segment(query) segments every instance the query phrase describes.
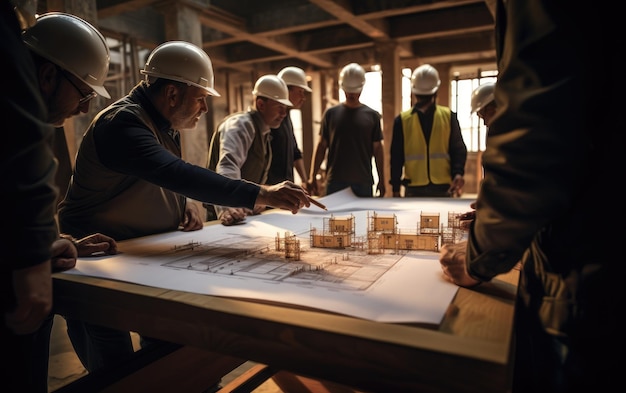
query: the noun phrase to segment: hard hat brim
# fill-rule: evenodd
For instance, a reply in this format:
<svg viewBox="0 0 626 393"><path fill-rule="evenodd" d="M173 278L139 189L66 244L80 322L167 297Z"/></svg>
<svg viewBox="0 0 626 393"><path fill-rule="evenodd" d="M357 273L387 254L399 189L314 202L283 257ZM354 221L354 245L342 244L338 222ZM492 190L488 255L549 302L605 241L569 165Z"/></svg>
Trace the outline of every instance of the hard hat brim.
<svg viewBox="0 0 626 393"><path fill-rule="evenodd" d="M109 99L112 97L110 95L104 86L99 86L88 84L97 94L106 98Z"/></svg>
<svg viewBox="0 0 626 393"><path fill-rule="evenodd" d="M290 107L294 106L292 102L290 100L286 99L279 99L269 98L271 99L282 104Z"/></svg>
<svg viewBox="0 0 626 393"><path fill-rule="evenodd" d="M201 88L206 90L210 95L218 97L221 97L221 94L214 89L215 88L207 87L201 87Z"/></svg>
<svg viewBox="0 0 626 393"><path fill-rule="evenodd" d="M143 70L140 70L140 74L156 78L160 78L164 79L171 80L185 84L189 86L194 86L207 91L210 95L219 97L221 96L219 92L213 88L209 86L205 86L197 83L194 83L184 78L165 74L161 73Z"/></svg>
<svg viewBox="0 0 626 393"><path fill-rule="evenodd" d="M310 93L312 92L312 90L309 86L296 83L286 83L288 87L289 86L297 87L301 88Z"/></svg>
<svg viewBox="0 0 626 393"><path fill-rule="evenodd" d="M440 86L438 86L434 88L429 90L426 90L412 89L412 93L416 95L432 95L436 93L438 91L439 87Z"/></svg>

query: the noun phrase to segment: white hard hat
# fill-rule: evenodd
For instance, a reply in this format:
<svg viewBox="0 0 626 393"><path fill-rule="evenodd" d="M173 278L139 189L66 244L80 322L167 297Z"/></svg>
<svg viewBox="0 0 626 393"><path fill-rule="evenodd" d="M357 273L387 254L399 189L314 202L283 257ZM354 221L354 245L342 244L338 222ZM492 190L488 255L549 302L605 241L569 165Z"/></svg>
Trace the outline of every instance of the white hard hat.
<svg viewBox="0 0 626 393"><path fill-rule="evenodd" d="M308 86L305 72L300 68L292 66L283 68L278 74L278 78L279 77L289 86L296 86L302 88L308 92L312 92L312 89Z"/></svg>
<svg viewBox="0 0 626 393"><path fill-rule="evenodd" d="M478 112L487 105L494 100L495 82L489 82L479 86L473 90L471 98L471 113Z"/></svg>
<svg viewBox="0 0 626 393"><path fill-rule="evenodd" d="M162 44L155 48L150 54L144 67L140 72L148 77L162 78L177 81L203 89L213 96L221 96L214 88L214 73L211 60L207 54L200 48L188 42L182 41L170 41Z"/></svg>
<svg viewBox="0 0 626 393"><path fill-rule="evenodd" d="M33 26L25 31L22 36L24 42L31 50L72 74L89 86L99 95L110 99L110 95L105 88L104 84L109 69L110 53L106 40L100 32L90 24L82 19L73 15L57 12L52 12L41 15Z"/></svg>
<svg viewBox="0 0 626 393"><path fill-rule="evenodd" d="M441 82L438 72L434 67L428 64L424 64L416 68L412 74L411 79L411 83L412 93L416 95L431 95L437 92Z"/></svg>
<svg viewBox="0 0 626 393"><path fill-rule="evenodd" d="M351 63L345 66L344 66L340 73L339 78L339 86L347 93L360 93L365 83L365 71L362 66L356 63Z"/></svg>
<svg viewBox="0 0 626 393"><path fill-rule="evenodd" d="M265 75L257 79L252 94L255 96L265 97L273 100L288 106L293 106L293 103L289 99L289 93L287 85L283 80L276 75L273 75Z"/></svg>

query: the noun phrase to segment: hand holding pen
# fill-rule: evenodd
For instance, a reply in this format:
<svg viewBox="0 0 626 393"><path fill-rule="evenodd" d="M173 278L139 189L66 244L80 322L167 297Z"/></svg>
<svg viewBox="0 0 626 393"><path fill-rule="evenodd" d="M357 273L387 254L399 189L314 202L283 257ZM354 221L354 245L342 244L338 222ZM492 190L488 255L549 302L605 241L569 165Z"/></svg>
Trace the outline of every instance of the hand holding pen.
<svg viewBox="0 0 626 393"><path fill-rule="evenodd" d="M303 207L308 207L313 204L325 210L327 210L325 206L312 198L304 188L290 181L285 181L275 185L262 185L259 193L257 197L256 204L262 204L269 206L291 211L294 215Z"/></svg>

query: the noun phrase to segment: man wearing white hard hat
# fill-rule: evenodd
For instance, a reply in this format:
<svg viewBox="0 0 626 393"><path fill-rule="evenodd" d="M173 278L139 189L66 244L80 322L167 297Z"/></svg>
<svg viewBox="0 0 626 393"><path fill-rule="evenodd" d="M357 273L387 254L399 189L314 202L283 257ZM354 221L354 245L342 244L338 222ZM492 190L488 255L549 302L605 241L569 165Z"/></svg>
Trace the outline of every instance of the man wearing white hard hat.
<svg viewBox="0 0 626 393"><path fill-rule="evenodd" d="M91 100L98 95L111 98L104 85L108 73L110 57L108 45L100 32L88 22L74 15L58 12L49 12L41 15L34 20L34 24L21 33L25 46L29 49L36 68L38 87L47 110L46 122L51 125L57 127L53 140L53 152L58 164L55 180L60 197L65 193L71 174L71 163L62 126L65 120L77 115L88 112ZM47 381L49 346L54 314L50 314L38 331L33 342L34 350L31 384L34 390L47 392ZM59 236L73 242L78 257L89 257L94 253L115 254L117 245L113 238L99 233L91 233L76 239L64 233ZM52 258L52 269L56 271L69 269L75 266L76 258Z"/></svg>
<svg viewBox="0 0 626 393"><path fill-rule="evenodd" d="M288 109L287 115L278 127L271 130L272 162L268 173L267 184L275 184L285 180L294 181L294 168L300 177L302 184L306 184L308 178L303 159L303 155L298 145L294 132L293 124L290 115L290 111L294 109L301 109L306 99L307 93L313 92L308 85L305 71L299 67L289 66L280 70L278 75L287 85L289 93L289 99L294 105Z"/></svg>
<svg viewBox="0 0 626 393"><path fill-rule="evenodd" d="M212 137L208 157L208 168L231 179L242 179L266 185L270 166L272 162L271 129L279 126L287 116L288 107L292 106L287 85L278 75L268 74L257 79L252 92L254 105L246 110L229 115L221 121ZM220 219L223 225L231 225L241 223L248 215L257 214L266 209L266 205L258 204L252 209L240 207L229 207L206 204L207 212L207 220Z"/></svg>
<svg viewBox="0 0 626 393"><path fill-rule="evenodd" d="M34 23L35 6L22 8L20 2L2 1L0 7L0 54L2 61L0 68L7 78L5 87L0 91L0 104L3 109L3 142L0 146L0 155L3 169L0 179L2 186L1 196L4 207L1 228L3 233L0 243L3 253L0 263L0 309L2 316L0 323L0 344L5 362L0 370L3 392L11 393L18 392L47 392L46 374L38 375L33 373L34 364L41 361L34 358L46 356L47 352L32 347L39 328L49 316L53 305L51 266L55 256L53 250L58 238L54 216L54 205L57 193L54 183L56 167L55 159L47 141L54 133L53 127L46 123L46 109L37 84L37 72L31 56L21 39L22 28ZM72 249L73 255L68 255L75 263L76 251ZM44 385L38 384L43 379Z"/></svg>
<svg viewBox="0 0 626 393"><path fill-rule="evenodd" d="M494 97L495 87L495 82L487 82L474 89L471 96L471 112L477 114L483 121L486 127L489 127L494 116L497 108Z"/></svg>
<svg viewBox="0 0 626 393"><path fill-rule="evenodd" d="M37 68L38 84L48 110L47 122L56 127L53 149L59 162L56 179L59 190L59 203L65 192L71 175L72 166L63 128L65 120L77 115L88 112L93 98L99 96L111 98L104 85L108 74L110 59L110 52L104 37L96 28L86 21L74 15L58 12L51 12L39 16L33 26L25 31L22 36L24 42L31 52Z"/></svg>
<svg viewBox="0 0 626 393"><path fill-rule="evenodd" d="M56 66L49 69L40 69L39 73L46 72L45 78L40 75L40 88L46 100L53 102L48 105L48 122L56 126L62 126L65 119L88 111L90 100L99 95L110 99L110 95L104 85L109 70L110 54L106 41L100 32L87 22L71 14L52 12L40 16L34 26L23 33L23 40L34 54L36 64L41 65L47 63ZM76 98L73 100L55 101L56 96L65 95Z"/></svg>
<svg viewBox="0 0 626 393"><path fill-rule="evenodd" d="M360 197L374 197L372 158L374 158L378 175L378 182L377 187L378 196L383 197L385 193L385 183L383 159L383 138L380 113L359 101L366 80L364 67L356 63L350 63L343 67L339 75L339 86L345 93L345 101L326 110L323 116L320 129L320 137L312 160L307 188L313 195L328 195L346 188L350 188L354 194ZM326 190L319 190L316 177L320 169L326 156Z"/></svg>
<svg viewBox="0 0 626 393"><path fill-rule="evenodd" d="M202 229L204 220L199 207L190 200L251 209L256 204L270 205L297 213L302 206L311 206L305 190L292 183L269 187L226 177L200 166L183 161L180 140L180 130L193 130L208 109L207 97L220 95L214 88L214 74L211 59L201 48L185 41L169 41L158 46L151 52L141 73L146 76L129 93L98 113L85 133L77 153L74 174L66 195L59 208L59 223L63 231L77 237L98 229L120 240L179 230L193 231ZM129 333L68 319L68 328L77 353L89 371L115 364L133 354Z"/></svg>
<svg viewBox="0 0 626 393"><path fill-rule="evenodd" d="M404 185L404 197L456 197L461 195L464 184L464 171L467 155L467 149L462 137L457 115L447 107L436 104L437 94L441 82L438 71L431 65L425 64L415 68L411 78L411 89L417 101L412 108L403 112L394 119L392 138L390 149L390 181L394 198L399 196Z"/></svg>

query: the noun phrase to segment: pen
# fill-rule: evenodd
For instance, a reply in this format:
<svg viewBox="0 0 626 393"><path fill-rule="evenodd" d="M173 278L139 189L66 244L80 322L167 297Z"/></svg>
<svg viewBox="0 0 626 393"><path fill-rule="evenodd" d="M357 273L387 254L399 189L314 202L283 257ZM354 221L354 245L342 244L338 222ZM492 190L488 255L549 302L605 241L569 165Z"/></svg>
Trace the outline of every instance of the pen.
<svg viewBox="0 0 626 393"><path fill-rule="evenodd" d="M324 210L327 210L326 206L321 203L310 197L308 197L308 200L313 204Z"/></svg>

